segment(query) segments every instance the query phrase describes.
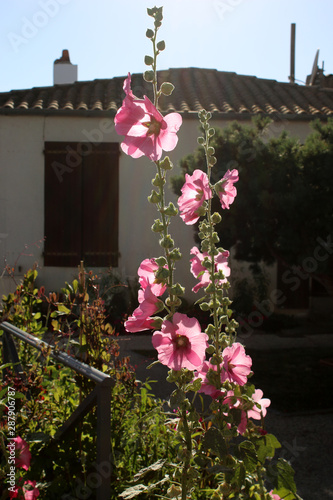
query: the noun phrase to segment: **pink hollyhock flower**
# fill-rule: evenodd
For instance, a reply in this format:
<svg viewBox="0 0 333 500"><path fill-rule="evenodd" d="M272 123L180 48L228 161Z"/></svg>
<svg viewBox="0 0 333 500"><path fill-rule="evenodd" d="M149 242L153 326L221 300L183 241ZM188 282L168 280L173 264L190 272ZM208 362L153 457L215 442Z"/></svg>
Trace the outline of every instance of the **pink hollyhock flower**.
<svg viewBox="0 0 333 500"><path fill-rule="evenodd" d="M187 225L191 225L197 222L200 216L198 211L203 204L205 200L212 198L212 192L209 186L209 182L207 174L198 169L194 171L192 175L186 174L185 177L185 183L181 189L182 195L178 198L178 203L180 211L180 216Z"/></svg>
<svg viewBox="0 0 333 500"><path fill-rule="evenodd" d="M131 89L131 76L129 72L127 79L124 82L123 88L125 92L126 96L121 107L118 111L114 119L116 132L120 135L124 135L125 137L121 145L123 151L134 158L138 158L144 155L154 161L158 161L162 155L162 151L171 151L176 147L178 140L177 133L182 123L182 118L180 114L176 113L171 113L163 117L146 95L142 100L135 97Z"/></svg>
<svg viewBox="0 0 333 500"><path fill-rule="evenodd" d="M20 490L21 488L19 486L15 485L14 490L10 489L8 489L9 498L17 498Z"/></svg>
<svg viewBox="0 0 333 500"><path fill-rule="evenodd" d="M222 374L222 381L228 380L235 383L240 385L244 385L247 381L247 376L251 373L252 360L250 356L246 355L244 347L242 344L236 342L230 346L225 348L222 353L223 361L223 367L224 371Z"/></svg>
<svg viewBox="0 0 333 500"><path fill-rule="evenodd" d="M36 481L32 481L28 480L27 482L26 480L23 486L24 498L26 500L34 500L39 496L39 492L38 488L34 487L36 486Z"/></svg>
<svg viewBox="0 0 333 500"><path fill-rule="evenodd" d="M252 396L252 398L256 404L254 405L252 409L247 412L248 418L252 418L258 420L262 419L261 418L261 417L265 417L267 413L267 407L269 407L271 403L270 399L266 398L262 398L263 394L263 391L257 388ZM259 404L259 409L258 407Z"/></svg>
<svg viewBox="0 0 333 500"><path fill-rule="evenodd" d="M28 470L30 465L31 457L31 452L30 452L28 443L20 437L17 437L12 440L15 442L15 448L16 452L15 463L17 467L20 467L26 470Z"/></svg>
<svg viewBox="0 0 333 500"><path fill-rule="evenodd" d="M167 320L162 323L162 331L156 331L153 335L152 342L154 347L158 352L158 358L161 363L167 366L171 369L178 370L185 368L193 370L199 367L203 364L205 357L205 352L208 345L208 335L202 332L200 324L196 318L189 318L186 314L175 313L171 321Z"/></svg>
<svg viewBox="0 0 333 500"><path fill-rule="evenodd" d="M220 199L221 205L223 209L228 209L233 202L237 194L237 190L233 184L239 180L238 172L235 168L232 171L228 170L220 182L217 183L216 188L217 193Z"/></svg>
<svg viewBox="0 0 333 500"><path fill-rule="evenodd" d="M140 265L138 270L139 282L142 289L145 290L149 283L151 285L151 289L153 294L157 296L161 296L164 292L167 286L160 283L156 283L155 273L159 267L153 258L151 259L145 259Z"/></svg>
<svg viewBox="0 0 333 500"><path fill-rule="evenodd" d="M217 365L213 365L208 361L204 361L201 367L195 372L194 379L200 378L202 380L200 389L198 392L206 394L212 397L212 399L217 399L225 394L225 393L219 390L213 385L210 382L207 377L208 371L211 370L217 371Z"/></svg>
<svg viewBox="0 0 333 500"><path fill-rule="evenodd" d="M152 292L152 285L148 284L144 290L139 290L139 306L135 309L133 313L124 324L126 331L133 333L150 329L153 327L154 320L150 317L158 311L159 307L159 300L157 296Z"/></svg>
<svg viewBox="0 0 333 500"><path fill-rule="evenodd" d="M272 489L269 493L271 496L272 500L282 500L280 496L278 494L274 494Z"/></svg>
<svg viewBox="0 0 333 500"><path fill-rule="evenodd" d="M209 256L208 252L201 253L197 247L193 247L190 253L195 257L190 259L191 265L191 271L194 276L199 279L199 283L192 288L192 292L198 292L200 288L208 286L210 282L210 273L202 264L204 258ZM219 271L221 270L226 278L230 276L230 269L228 265L229 251L225 251L219 253L215 258L215 272ZM228 280L225 279L220 281L222 283Z"/></svg>

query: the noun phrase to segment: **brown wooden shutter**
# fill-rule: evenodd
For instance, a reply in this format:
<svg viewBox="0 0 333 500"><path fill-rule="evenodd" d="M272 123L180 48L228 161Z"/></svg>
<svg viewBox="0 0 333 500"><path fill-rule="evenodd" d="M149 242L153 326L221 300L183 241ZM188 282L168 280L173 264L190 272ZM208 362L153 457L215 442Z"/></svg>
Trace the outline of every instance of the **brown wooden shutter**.
<svg viewBox="0 0 333 500"><path fill-rule="evenodd" d="M114 267L118 265L118 193L119 173L118 164L119 148L118 144L109 144L103 143L98 146L94 146L94 154L88 155L83 159L83 195L82 214L83 218L82 225L82 237L83 259L85 264L89 266L112 266Z"/></svg>
<svg viewBox="0 0 333 500"><path fill-rule="evenodd" d="M86 266L95 267L118 266L118 239L119 145L115 143L104 143L97 145L90 143L69 143L45 142L45 236L44 265L49 266L63 266L76 267L82 259Z"/></svg>
<svg viewBox="0 0 333 500"><path fill-rule="evenodd" d="M80 216L82 199L81 187L81 165L78 157L76 166L73 158L69 155L69 151L76 151L76 143L68 143L46 142L45 147L45 224L44 266L76 266L80 262L81 252L80 232L81 228Z"/></svg>

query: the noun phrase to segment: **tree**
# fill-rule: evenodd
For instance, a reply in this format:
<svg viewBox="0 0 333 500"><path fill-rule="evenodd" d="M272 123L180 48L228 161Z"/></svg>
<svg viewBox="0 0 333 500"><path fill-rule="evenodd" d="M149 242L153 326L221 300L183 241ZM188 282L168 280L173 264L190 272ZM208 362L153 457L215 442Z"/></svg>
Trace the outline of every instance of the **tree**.
<svg viewBox="0 0 333 500"><path fill-rule="evenodd" d="M324 123L317 121L313 123L314 132L307 138L304 144L291 137L284 130L278 138L269 136L269 119L256 118L251 127L235 122L222 130L217 130L213 140L217 162L213 169L213 182L217 182L228 169L236 168L239 172L239 181L236 186L238 195L230 210L223 213L223 230L220 235L221 243L227 248L234 247L236 259L250 262L254 268L260 260L268 264L278 261L294 272L305 277L310 276L321 283L333 297L333 118ZM185 174L204 166L204 152L201 147L193 154L182 159L180 163L182 175L172 179L173 190L179 194Z"/></svg>

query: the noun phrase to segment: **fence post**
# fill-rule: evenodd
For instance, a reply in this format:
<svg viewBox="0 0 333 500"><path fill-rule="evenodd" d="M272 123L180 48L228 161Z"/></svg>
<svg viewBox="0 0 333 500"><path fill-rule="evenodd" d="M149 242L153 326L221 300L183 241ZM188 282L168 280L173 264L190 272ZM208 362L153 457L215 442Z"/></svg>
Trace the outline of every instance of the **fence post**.
<svg viewBox="0 0 333 500"><path fill-rule="evenodd" d="M97 465L101 478L101 483L97 492L97 500L109 500L111 495L111 446L111 429L110 425L111 417L111 395L112 379L106 379L97 386L97 441L96 445L97 449Z"/></svg>

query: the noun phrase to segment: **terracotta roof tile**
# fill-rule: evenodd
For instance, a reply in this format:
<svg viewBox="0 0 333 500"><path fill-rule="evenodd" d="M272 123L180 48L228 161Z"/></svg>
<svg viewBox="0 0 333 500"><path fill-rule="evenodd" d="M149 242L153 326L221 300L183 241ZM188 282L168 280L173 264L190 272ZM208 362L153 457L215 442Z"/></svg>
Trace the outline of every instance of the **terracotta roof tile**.
<svg viewBox="0 0 333 500"><path fill-rule="evenodd" d="M323 117L333 115L333 89L325 89L318 86L307 86L280 82L227 72L223 72L212 69L188 68L162 70L158 74L159 85L162 81L170 81L176 86L172 95L167 97L161 96L160 106L163 113L177 111L181 113L196 113L203 108L222 115L239 115L244 117L255 114L276 115L290 115L302 117ZM125 76L84 82L23 90L14 90L0 94L0 113L7 113L15 112L24 114L28 112L49 113L73 112L77 114L93 112L97 113L106 112L114 114L120 106L124 97L123 86ZM144 81L141 74L134 74L132 78L132 92L139 97L145 95L152 96L151 85Z"/></svg>

